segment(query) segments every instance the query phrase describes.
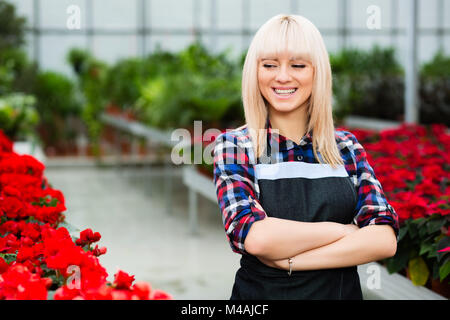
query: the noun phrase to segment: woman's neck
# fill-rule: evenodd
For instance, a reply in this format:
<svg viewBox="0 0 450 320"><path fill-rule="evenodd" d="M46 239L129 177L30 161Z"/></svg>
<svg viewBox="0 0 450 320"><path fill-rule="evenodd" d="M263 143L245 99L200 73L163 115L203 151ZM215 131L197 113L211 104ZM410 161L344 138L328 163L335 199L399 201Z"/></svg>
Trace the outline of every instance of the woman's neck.
<svg viewBox="0 0 450 320"><path fill-rule="evenodd" d="M269 112L269 117L272 129L278 129L280 134L293 141L298 144L303 136L306 134L307 124L307 117L306 108L303 106L291 112L280 112L271 108Z"/></svg>

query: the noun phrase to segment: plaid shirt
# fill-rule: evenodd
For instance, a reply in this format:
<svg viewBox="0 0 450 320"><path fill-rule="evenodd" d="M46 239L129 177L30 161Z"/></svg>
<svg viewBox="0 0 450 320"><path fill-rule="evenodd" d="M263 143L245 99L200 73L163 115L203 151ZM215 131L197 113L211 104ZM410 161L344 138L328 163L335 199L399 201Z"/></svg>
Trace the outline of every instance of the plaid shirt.
<svg viewBox="0 0 450 320"><path fill-rule="evenodd" d="M222 133L215 139L214 158L214 180L218 201L227 238L233 251L239 253L245 253L244 242L250 228L253 223L266 217L266 213L258 209L255 204L259 198L259 187L255 175L254 164L258 163L255 158L247 126ZM358 196L355 211L354 223L360 227L376 224L387 224L392 226L397 236L399 228L397 215L394 209L387 201L380 183L376 178L374 171L368 162L366 156L366 152L353 134L347 131L335 131L335 138L343 160L345 168L355 187ZM280 148L274 155L277 161L282 162L301 160L308 163L318 163L314 156L312 146L312 133L307 133L298 144L272 130L269 119L266 125L268 130L267 139L272 146L276 145Z"/></svg>

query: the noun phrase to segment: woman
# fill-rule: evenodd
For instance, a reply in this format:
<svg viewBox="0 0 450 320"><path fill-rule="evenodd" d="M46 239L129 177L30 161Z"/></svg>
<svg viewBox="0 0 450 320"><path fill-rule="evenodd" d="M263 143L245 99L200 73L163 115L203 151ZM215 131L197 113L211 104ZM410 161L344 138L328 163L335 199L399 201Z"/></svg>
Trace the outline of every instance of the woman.
<svg viewBox="0 0 450 320"><path fill-rule="evenodd" d="M380 184L366 158L366 153L353 134L346 131L336 131L333 124L331 100L332 94L332 82L329 58L320 33L310 21L298 15L277 15L266 22L257 32L249 48L244 64L242 80L242 93L246 125L218 135L214 151L214 180L226 234L233 251L242 254L241 267L236 274L231 299L363 299L356 266L395 255L398 232L398 219L394 209L388 204Z"/></svg>

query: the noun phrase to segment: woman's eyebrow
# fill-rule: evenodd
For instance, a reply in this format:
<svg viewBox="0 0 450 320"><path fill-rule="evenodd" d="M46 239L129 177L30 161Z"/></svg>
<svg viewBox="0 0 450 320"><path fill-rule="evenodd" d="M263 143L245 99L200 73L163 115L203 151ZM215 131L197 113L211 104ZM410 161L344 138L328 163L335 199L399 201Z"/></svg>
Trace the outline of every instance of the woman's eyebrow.
<svg viewBox="0 0 450 320"><path fill-rule="evenodd" d="M303 57L297 56L299 57L292 57L288 60L292 61L301 60L306 60L304 61L308 60ZM268 58L261 58L261 61L266 60L270 60L277 61L280 59L276 58L266 57Z"/></svg>

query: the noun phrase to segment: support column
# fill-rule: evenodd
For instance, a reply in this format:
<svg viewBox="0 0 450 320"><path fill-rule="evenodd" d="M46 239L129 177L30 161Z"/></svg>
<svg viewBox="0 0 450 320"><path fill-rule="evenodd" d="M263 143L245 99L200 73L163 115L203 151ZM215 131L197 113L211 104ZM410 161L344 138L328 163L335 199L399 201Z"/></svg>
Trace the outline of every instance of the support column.
<svg viewBox="0 0 450 320"><path fill-rule="evenodd" d="M407 28L407 53L405 69L405 122L410 123L418 123L418 87L417 64L417 40L418 4L418 0L411 0L408 10L408 16L409 18Z"/></svg>

